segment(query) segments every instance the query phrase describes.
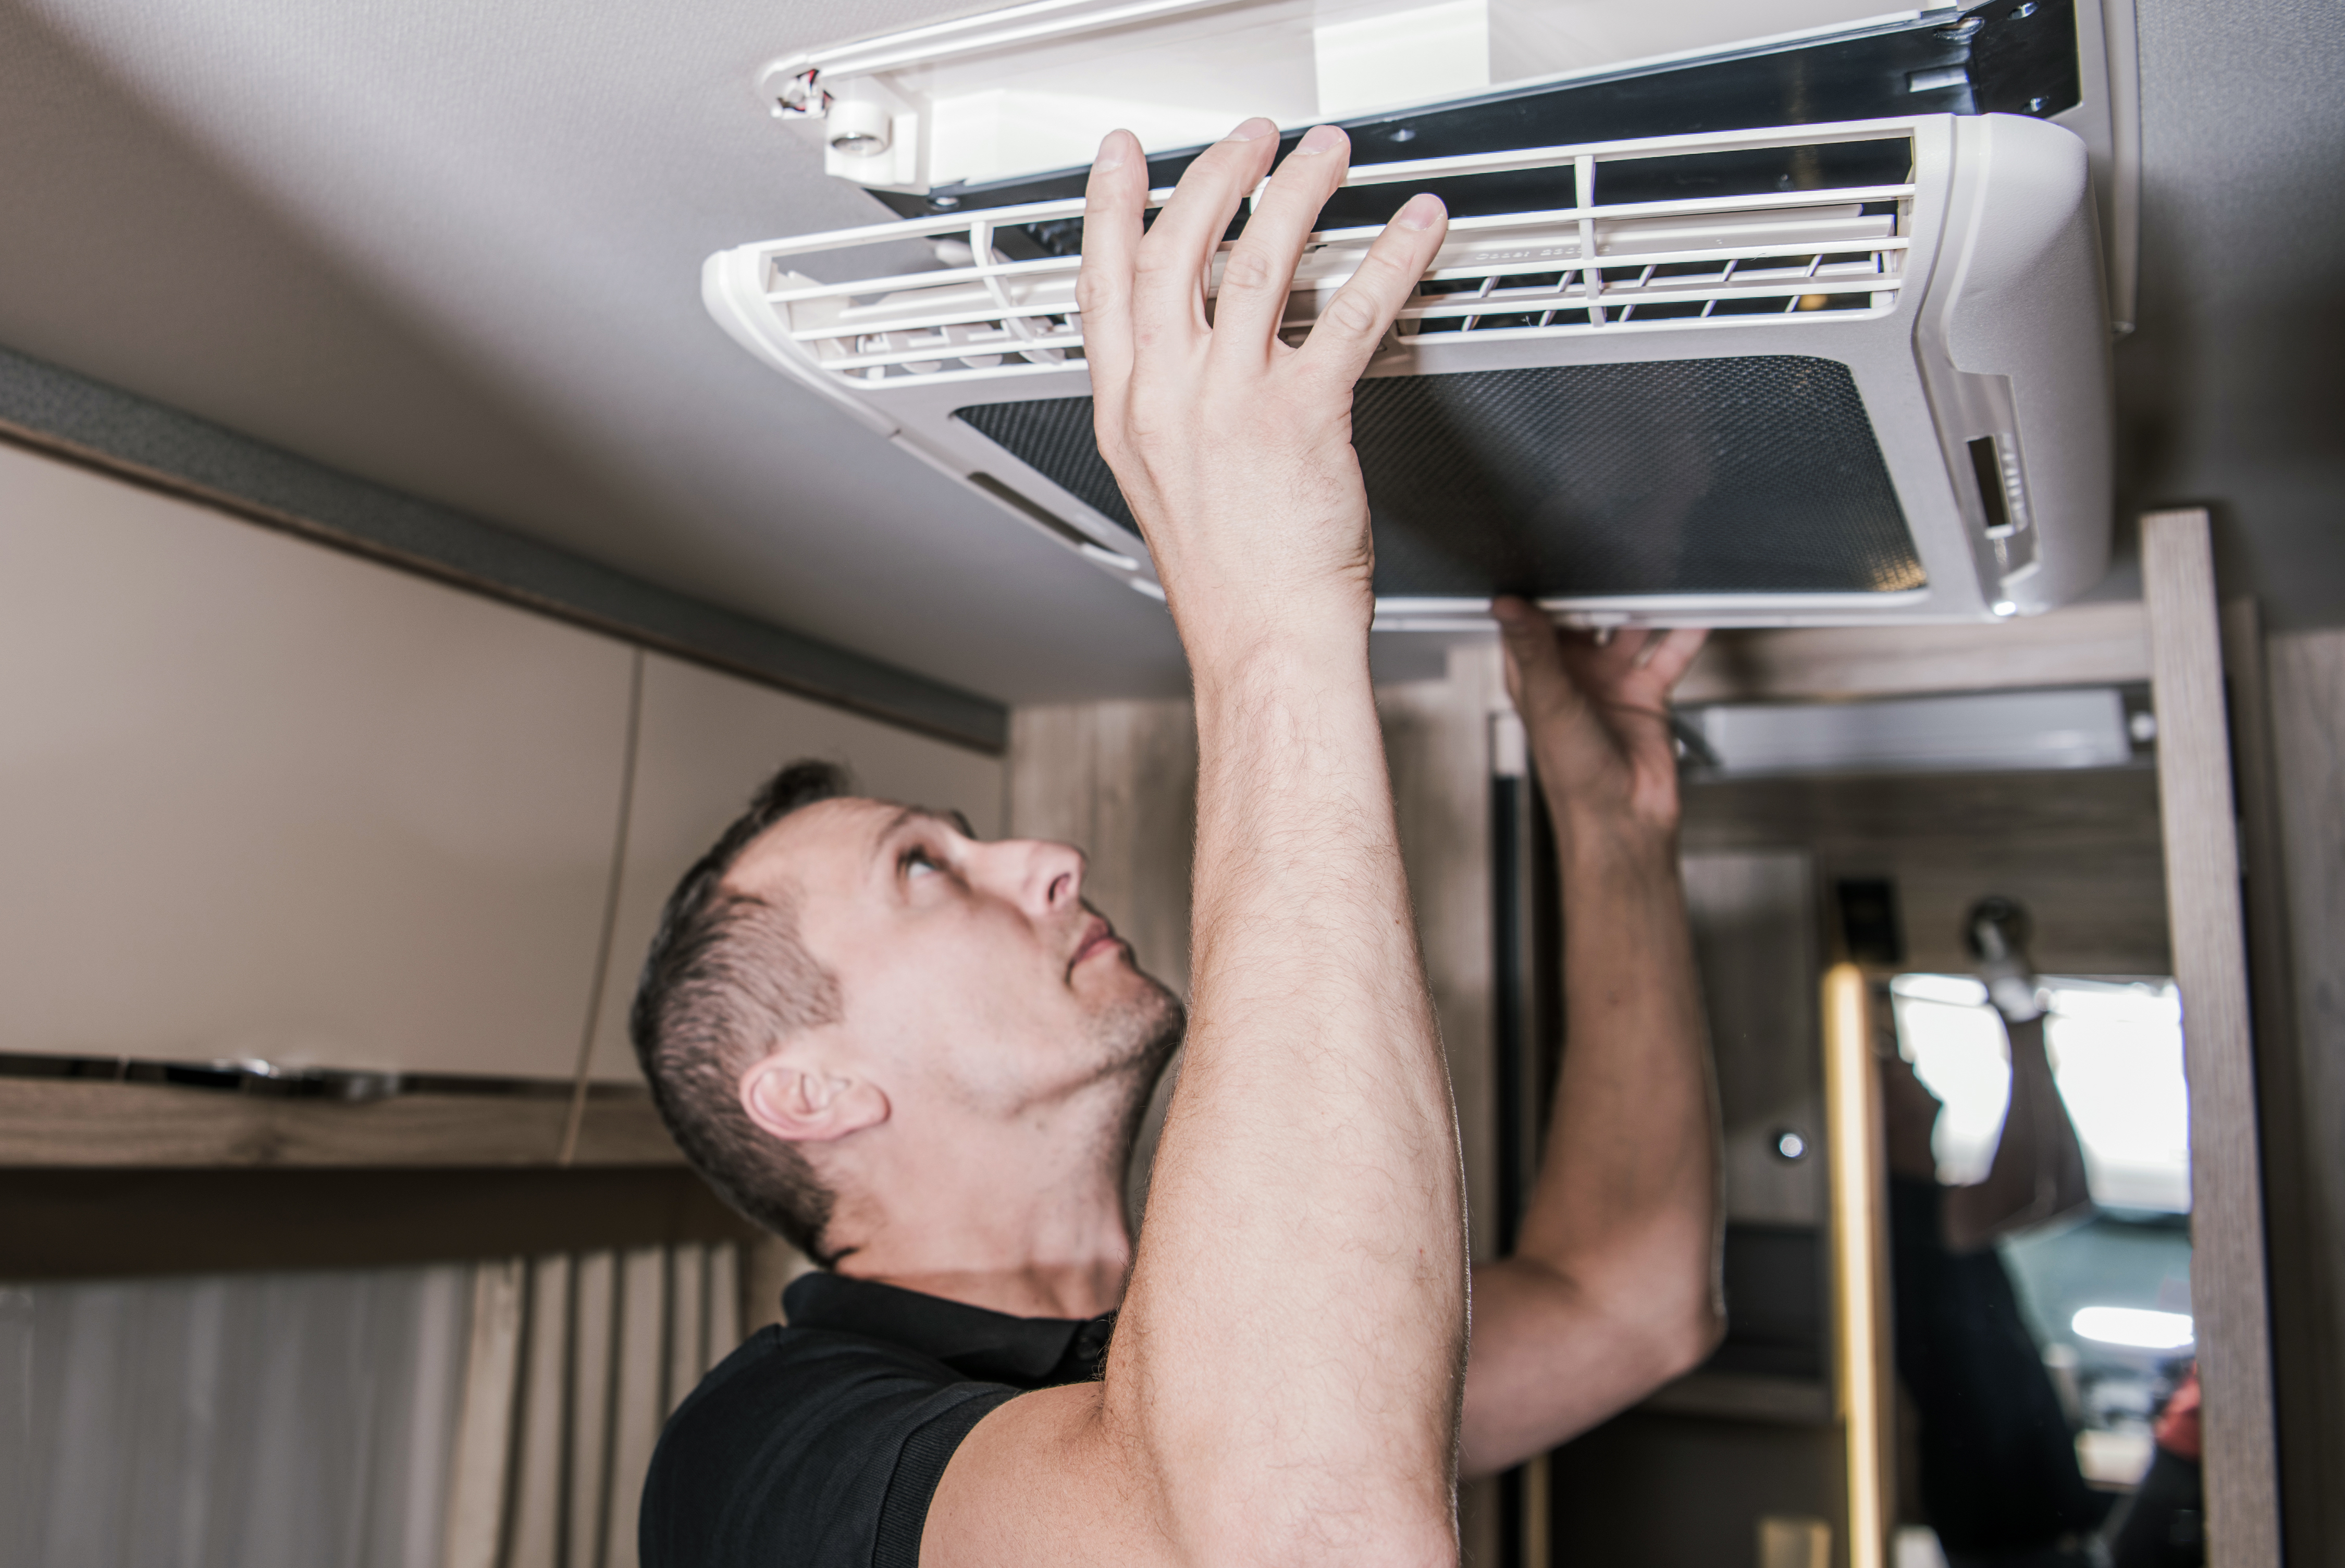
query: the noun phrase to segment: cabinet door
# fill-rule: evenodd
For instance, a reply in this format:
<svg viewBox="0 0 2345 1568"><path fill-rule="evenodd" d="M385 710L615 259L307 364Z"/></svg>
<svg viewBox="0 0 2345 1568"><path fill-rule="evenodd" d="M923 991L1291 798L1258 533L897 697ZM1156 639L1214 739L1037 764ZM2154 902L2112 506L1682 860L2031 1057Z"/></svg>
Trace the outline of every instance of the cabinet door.
<svg viewBox="0 0 2345 1568"><path fill-rule="evenodd" d="M590 1072L599 1079L635 1079L637 1072L626 1035L626 1012L662 907L685 871L711 846L766 779L788 762L811 757L847 764L861 790L874 796L962 812L983 837L1001 830L1006 775L1002 760L663 656L646 654L634 797L616 924Z"/></svg>
<svg viewBox="0 0 2345 1568"><path fill-rule="evenodd" d="M631 651L619 643L57 462L0 446L0 1050L569 1076L584 1024L623 775Z"/></svg>

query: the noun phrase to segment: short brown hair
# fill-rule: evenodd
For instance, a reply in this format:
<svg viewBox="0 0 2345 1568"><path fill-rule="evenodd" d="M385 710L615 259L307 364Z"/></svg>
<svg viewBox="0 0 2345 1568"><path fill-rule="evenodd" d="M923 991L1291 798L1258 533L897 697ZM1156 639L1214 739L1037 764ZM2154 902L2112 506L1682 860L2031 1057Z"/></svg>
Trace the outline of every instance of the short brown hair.
<svg viewBox="0 0 2345 1568"><path fill-rule="evenodd" d="M739 1103L740 1075L782 1037L837 1020L840 1005L838 981L804 948L787 900L759 897L726 889L724 880L750 842L793 811L852 792L846 769L828 762L805 759L782 769L757 791L749 807L685 874L667 901L644 967L630 1016L631 1038L658 1112L687 1159L731 1206L827 1267L822 1238L835 1199L797 1148L758 1129Z"/></svg>

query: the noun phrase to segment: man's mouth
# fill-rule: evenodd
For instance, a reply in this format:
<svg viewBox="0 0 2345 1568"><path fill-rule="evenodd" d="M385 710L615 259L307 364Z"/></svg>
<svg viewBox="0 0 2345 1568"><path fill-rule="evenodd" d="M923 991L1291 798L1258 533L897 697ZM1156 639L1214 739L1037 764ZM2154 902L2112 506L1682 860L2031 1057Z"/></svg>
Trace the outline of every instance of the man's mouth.
<svg viewBox="0 0 2345 1568"><path fill-rule="evenodd" d="M1068 974L1071 980L1075 969L1087 961L1104 952L1122 953L1125 945L1104 918L1094 915L1086 927L1068 966Z"/></svg>

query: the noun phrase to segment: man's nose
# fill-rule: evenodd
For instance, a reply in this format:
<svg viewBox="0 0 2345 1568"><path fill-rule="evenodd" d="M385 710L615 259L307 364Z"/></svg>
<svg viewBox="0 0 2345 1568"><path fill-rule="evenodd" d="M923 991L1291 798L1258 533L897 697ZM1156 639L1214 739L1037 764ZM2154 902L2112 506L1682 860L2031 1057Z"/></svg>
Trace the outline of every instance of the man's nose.
<svg viewBox="0 0 2345 1568"><path fill-rule="evenodd" d="M1073 908L1081 900L1087 858L1072 845L1037 840L1000 840L985 847L986 880L995 884L995 891L1013 899L1032 914L1048 914Z"/></svg>

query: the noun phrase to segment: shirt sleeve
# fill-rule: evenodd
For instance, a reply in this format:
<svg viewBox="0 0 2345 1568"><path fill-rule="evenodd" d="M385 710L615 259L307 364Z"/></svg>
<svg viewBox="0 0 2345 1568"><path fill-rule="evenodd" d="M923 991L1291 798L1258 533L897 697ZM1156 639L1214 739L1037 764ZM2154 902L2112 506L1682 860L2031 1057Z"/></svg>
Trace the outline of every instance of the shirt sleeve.
<svg viewBox="0 0 2345 1568"><path fill-rule="evenodd" d="M903 1349L845 1333L767 1329L712 1373L671 1419L649 1469L639 1522L640 1562L649 1568L916 1568L927 1510L949 1458L979 1420L1020 1391L1006 1385L965 1380L941 1364Z"/></svg>

